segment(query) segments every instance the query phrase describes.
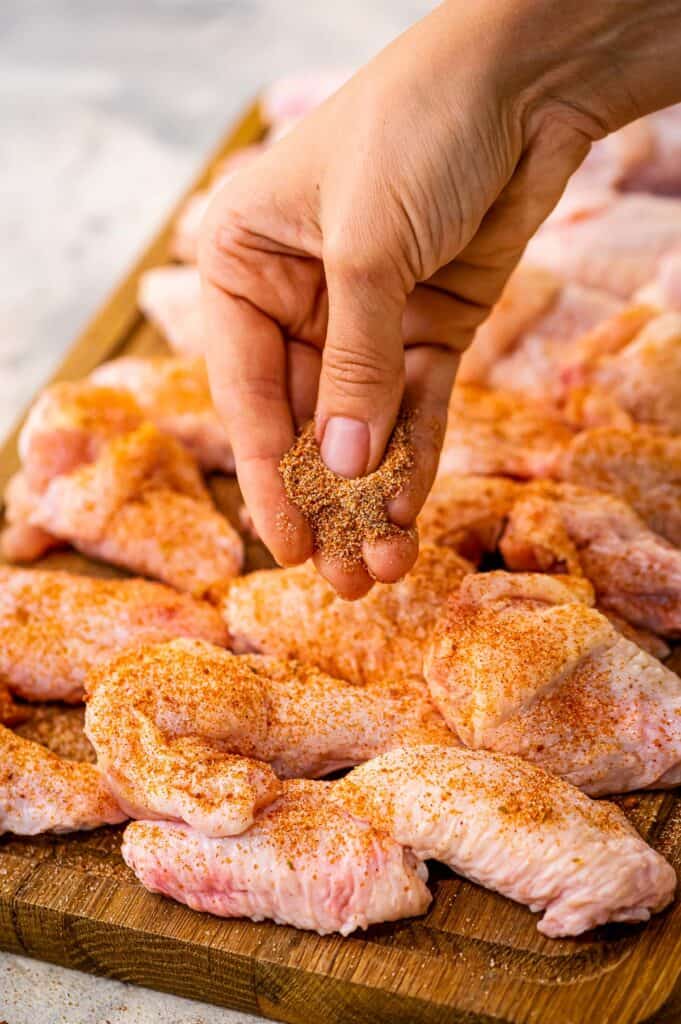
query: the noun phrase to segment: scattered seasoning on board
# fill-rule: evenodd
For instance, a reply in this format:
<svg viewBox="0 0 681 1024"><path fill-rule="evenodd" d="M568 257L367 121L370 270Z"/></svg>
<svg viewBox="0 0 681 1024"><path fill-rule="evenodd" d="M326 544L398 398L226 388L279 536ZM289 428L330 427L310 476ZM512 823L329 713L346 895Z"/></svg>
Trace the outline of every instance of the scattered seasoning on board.
<svg viewBox="0 0 681 1024"><path fill-rule="evenodd" d="M281 460L279 468L288 497L301 511L310 525L316 549L348 568L362 561L362 546L365 541L375 541L409 533L387 519L386 504L403 489L414 461L412 434L413 414L403 410L400 414L388 444L383 461L374 472L363 477L348 479L333 473L323 462L315 436L314 421L305 425L293 445Z"/></svg>

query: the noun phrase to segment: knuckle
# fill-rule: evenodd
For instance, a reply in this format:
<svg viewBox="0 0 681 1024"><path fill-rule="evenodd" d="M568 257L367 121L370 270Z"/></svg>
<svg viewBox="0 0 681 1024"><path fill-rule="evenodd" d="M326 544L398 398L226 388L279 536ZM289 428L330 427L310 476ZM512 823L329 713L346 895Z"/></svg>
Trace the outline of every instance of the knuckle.
<svg viewBox="0 0 681 1024"><path fill-rule="evenodd" d="M388 386L391 390L401 385L402 371L400 366L381 359L378 353L369 350L361 352L334 347L325 351L324 360L326 374L332 380L336 390L351 398L370 391L384 391Z"/></svg>

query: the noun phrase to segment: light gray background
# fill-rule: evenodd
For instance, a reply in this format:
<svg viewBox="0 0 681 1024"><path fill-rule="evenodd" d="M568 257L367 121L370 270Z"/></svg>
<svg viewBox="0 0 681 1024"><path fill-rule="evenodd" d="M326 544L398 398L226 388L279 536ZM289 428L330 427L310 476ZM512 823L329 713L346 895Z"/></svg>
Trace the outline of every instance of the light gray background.
<svg viewBox="0 0 681 1024"><path fill-rule="evenodd" d="M230 121L265 82L278 75L320 65L357 66L435 4L421 0L144 0L0 0L0 243L3 257L0 278L0 435L6 429L158 224ZM13 1024L213 1024L254 1019L0 953L0 1020Z"/></svg>

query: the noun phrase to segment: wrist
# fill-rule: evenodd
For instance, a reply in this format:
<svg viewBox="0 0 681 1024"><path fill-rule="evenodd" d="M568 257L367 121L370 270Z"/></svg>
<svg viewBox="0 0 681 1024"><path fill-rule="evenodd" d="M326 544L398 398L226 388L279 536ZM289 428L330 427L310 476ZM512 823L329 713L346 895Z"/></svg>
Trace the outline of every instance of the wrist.
<svg viewBox="0 0 681 1024"><path fill-rule="evenodd" d="M681 100L681 17L677 0L588 0L568 5L562 0L480 0L472 16L482 43L482 59L493 64L499 95L510 99L529 131L537 122L556 115L593 140L651 111ZM462 15L460 0L446 0L444 6L453 27L469 14Z"/></svg>

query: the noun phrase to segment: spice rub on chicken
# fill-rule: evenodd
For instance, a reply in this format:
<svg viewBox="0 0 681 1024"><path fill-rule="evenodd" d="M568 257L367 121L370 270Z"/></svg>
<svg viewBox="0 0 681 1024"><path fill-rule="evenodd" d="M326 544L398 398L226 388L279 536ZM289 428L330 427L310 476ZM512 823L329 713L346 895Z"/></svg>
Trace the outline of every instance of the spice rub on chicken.
<svg viewBox="0 0 681 1024"><path fill-rule="evenodd" d="M97 768L90 764L66 760L37 743L17 735L0 724L0 834L7 832L23 835L33 835L44 832L65 832L96 828L102 825L123 822L127 816L120 808L106 786Z"/></svg>
<svg viewBox="0 0 681 1024"><path fill-rule="evenodd" d="M43 393L31 412L20 436L23 486L17 491L16 482L8 492L7 516L9 524L2 540L6 557L18 561L37 557L35 529L41 530L48 546L52 537L69 543L85 553L199 595L239 573L244 555L240 536L214 507L193 457L175 440L161 433L145 416L129 394L83 382L56 384Z"/></svg>
<svg viewBox="0 0 681 1024"><path fill-rule="evenodd" d="M644 842L620 810L610 803L593 801L572 786L517 757L462 749L443 749L429 745L394 750L361 765L333 785L332 796L354 815L393 837L423 860L434 859L449 865L456 873L544 913L537 930L550 937L577 935L607 921L644 921L671 902L677 881L672 867Z"/></svg>
<svg viewBox="0 0 681 1024"><path fill-rule="evenodd" d="M224 917L246 917L258 922L267 919L324 934L335 932L346 935L358 928L421 914L427 909L432 897L426 885L427 870L410 851L389 836L328 799L329 783L298 780L284 783L280 797L257 815L253 824L241 835L216 840L179 823L140 821L129 824L124 836L122 855L144 886L196 909Z"/></svg>
<svg viewBox="0 0 681 1024"><path fill-rule="evenodd" d="M210 605L158 583L139 579L118 580L94 578L61 571L30 570L0 566L0 674L12 692L30 701L57 700L71 702L83 700L86 672L113 655L140 645L164 641L180 636L202 639L223 645L227 643L227 631L217 611Z"/></svg>
<svg viewBox="0 0 681 1024"><path fill-rule="evenodd" d="M425 672L434 702L461 741L469 746L516 754L569 781L593 796L678 784L681 779L681 678L620 632L593 605L593 596L585 579L537 574L493 572L468 576L451 599L438 624L426 660Z"/></svg>
<svg viewBox="0 0 681 1024"><path fill-rule="evenodd" d="M394 680L372 688L342 682L313 667L295 661L255 655L237 656L202 641L177 640L166 644L141 647L101 666L89 675L86 732L97 753L98 764L118 800L133 816L179 819L210 835L234 835L249 826L257 810L281 790L274 773L280 777L320 776L338 768L351 766L401 743L435 742L446 746L457 742L422 690Z"/></svg>
<svg viewBox="0 0 681 1024"><path fill-rule="evenodd" d="M357 602L344 601L309 563L297 567L256 572L232 580L220 605L231 637L231 646L238 651L257 651L282 657L293 657L316 665L331 675L356 683L380 683L385 680L422 678L423 655L440 608L472 566L451 549L426 543L422 545L415 565L409 574L396 584L375 588Z"/></svg>

